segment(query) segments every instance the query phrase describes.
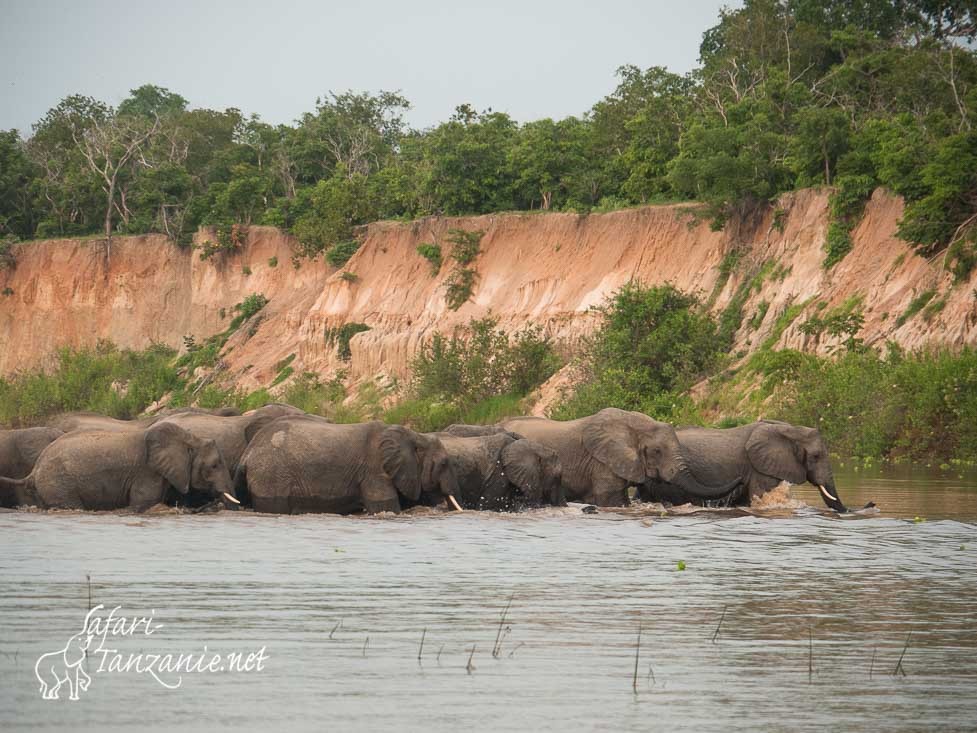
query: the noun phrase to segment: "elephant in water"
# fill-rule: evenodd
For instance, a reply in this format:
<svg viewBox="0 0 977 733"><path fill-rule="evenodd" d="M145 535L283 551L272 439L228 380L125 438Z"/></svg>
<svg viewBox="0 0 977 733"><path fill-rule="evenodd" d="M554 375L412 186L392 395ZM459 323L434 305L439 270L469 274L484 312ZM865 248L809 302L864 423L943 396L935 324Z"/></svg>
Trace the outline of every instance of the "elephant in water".
<svg viewBox="0 0 977 733"><path fill-rule="evenodd" d="M0 476L18 479L23 478L30 474L41 452L52 442L62 435L62 431L52 428L38 427L24 429L0 430ZM0 492L0 507L12 507L17 505L17 497L8 492Z"/></svg>
<svg viewBox="0 0 977 733"><path fill-rule="evenodd" d="M447 454L440 440L397 426L376 422L338 426L313 415L283 417L263 427L253 439L241 459L235 478L235 486L242 495L248 495L255 511L281 513L319 512L345 514L363 511L370 513L401 510L401 496L408 502L418 502L423 492L445 498L457 508L458 483Z"/></svg>
<svg viewBox="0 0 977 733"><path fill-rule="evenodd" d="M612 408L607 408L591 416L564 422L535 417L523 417L502 421L501 427L552 449L557 453L562 469L562 485L567 499L603 506L620 506L629 504L628 487L641 485L650 480L665 480L694 491L730 490L740 482L738 477L714 489L699 483L686 464L674 428L640 413Z"/></svg>
<svg viewBox="0 0 977 733"><path fill-rule="evenodd" d="M565 505L561 484L561 470L558 456L552 449L495 427L452 425L443 432L430 434L440 440L446 451L459 484L458 500L464 508L490 510L511 510L526 506L538 506L542 504Z"/></svg>
<svg viewBox="0 0 977 733"><path fill-rule="evenodd" d="M826 445L818 430L775 421L764 420L752 424L726 429L685 428L676 431L690 471L701 481L717 485L739 478L742 483L731 491L701 491L659 480L647 481L638 491L643 500L677 503L722 504L747 503L785 481L798 485L808 481L817 487L826 505L839 512L847 512L837 493Z"/></svg>
<svg viewBox="0 0 977 733"><path fill-rule="evenodd" d="M236 504L230 474L214 441L199 439L175 425L163 423L142 431L88 431L67 433L51 443L41 454L31 474L23 479L0 478L0 491L9 491L18 498L18 502L50 507L101 510L128 508L134 511L143 511L163 501L171 487L185 495L191 487Z"/></svg>
<svg viewBox="0 0 977 733"><path fill-rule="evenodd" d="M186 430L198 438L211 440L216 443L232 476L236 470L240 459L251 440L264 425L280 417L288 415L304 415L303 410L284 404L270 404L239 416L221 416L197 411L177 412L161 418L156 423L171 423Z"/></svg>

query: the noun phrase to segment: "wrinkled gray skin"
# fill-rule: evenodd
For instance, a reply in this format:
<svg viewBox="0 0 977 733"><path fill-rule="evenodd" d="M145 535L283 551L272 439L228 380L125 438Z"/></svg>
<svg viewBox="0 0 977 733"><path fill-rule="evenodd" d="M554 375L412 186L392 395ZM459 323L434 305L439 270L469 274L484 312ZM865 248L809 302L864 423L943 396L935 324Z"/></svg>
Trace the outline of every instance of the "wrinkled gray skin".
<svg viewBox="0 0 977 733"><path fill-rule="evenodd" d="M288 415L304 415L303 410L282 404L271 404L248 412L244 415L226 417L198 412L184 412L172 414L159 419L157 423L169 423L177 425L199 438L211 440L216 443L232 476L236 470L240 459L250 441L264 425L280 417Z"/></svg>
<svg viewBox="0 0 977 733"><path fill-rule="evenodd" d="M50 426L65 432L71 432L81 430L121 431L137 431L144 430L165 418L189 415L211 415L223 417L238 415L239 413L234 407L210 409L191 407L166 409L155 415L129 420L118 419L91 412L76 412L60 415L50 421Z"/></svg>
<svg viewBox="0 0 977 733"><path fill-rule="evenodd" d="M363 511L370 513L401 510L401 497L407 502L417 502L423 492L445 498L458 494L458 484L441 441L398 426L390 426L377 422L337 426L317 417L304 415L283 417L263 427L253 439L241 459L234 483L242 494L247 493L255 511L281 513L319 512L345 514Z"/></svg>
<svg viewBox="0 0 977 733"><path fill-rule="evenodd" d="M23 478L30 474L41 452L52 442L62 435L62 431L51 428L38 427L24 429L0 430L0 476L17 479ZM12 507L18 504L17 497L6 492L0 492L0 507Z"/></svg>
<svg viewBox="0 0 977 733"><path fill-rule="evenodd" d="M459 484L458 502L467 509L506 511L546 504L565 505L561 487L561 470L556 452L542 445L497 428L493 432L479 435L470 432L480 432L480 426L468 426L454 425L443 432L428 434L440 440L446 451Z"/></svg>
<svg viewBox="0 0 977 733"><path fill-rule="evenodd" d="M201 440L173 424L160 424L143 431L81 431L64 434L45 448L29 476L19 480L0 478L0 489L14 492L21 502L49 507L96 510L129 509L139 513L163 501L170 489L185 495L192 488L209 493L216 498L226 499L225 494L234 496L231 478L214 441Z"/></svg>
<svg viewBox="0 0 977 733"><path fill-rule="evenodd" d="M817 429L795 426L775 421L761 421L748 425L727 429L686 428L676 431L691 473L703 483L716 485L740 477L741 485L730 492L710 491L692 491L667 482L650 481L640 488L640 496L647 501L665 501L675 504L687 503L727 505L737 503L747 503L785 481L795 484L809 482L817 487L826 505L839 512L847 511L837 493L826 444Z"/></svg>
<svg viewBox="0 0 977 733"><path fill-rule="evenodd" d="M140 432L152 426L158 418L152 417L133 420L122 420L91 412L75 412L58 416L50 421L49 426L67 433L82 431L122 432Z"/></svg>
<svg viewBox="0 0 977 733"><path fill-rule="evenodd" d="M501 422L501 427L556 450L562 469L562 486L567 500L587 502L599 506L623 506L629 503L628 486L640 486L651 479L668 481L691 490L710 491L710 487L699 484L686 465L673 427L637 412L607 408L589 417L564 422L535 417L517 418ZM727 493L737 481L723 487Z"/></svg>

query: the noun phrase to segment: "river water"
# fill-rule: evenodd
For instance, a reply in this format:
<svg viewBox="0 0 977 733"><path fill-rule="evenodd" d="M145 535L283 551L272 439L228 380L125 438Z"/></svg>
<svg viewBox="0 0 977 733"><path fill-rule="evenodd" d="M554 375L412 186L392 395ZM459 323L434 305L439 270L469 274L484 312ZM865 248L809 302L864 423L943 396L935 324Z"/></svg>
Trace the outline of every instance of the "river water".
<svg viewBox="0 0 977 733"><path fill-rule="evenodd" d="M839 490L850 507L876 501L880 509L838 518L823 511L814 489L794 486L792 501L761 510L662 511L650 506L587 515L572 507L516 515L427 513L393 518L283 517L226 512L210 515L132 515L23 512L0 514L0 729L132 729L487 730L965 731L977 729L977 476L958 470L891 469L837 472ZM91 601L129 617L153 615L152 635L115 627L88 647L89 688L71 702L64 684L57 700L42 700L34 665L40 654L60 650L82 626ZM113 654L204 653L256 655L251 669L173 673L112 669Z"/></svg>

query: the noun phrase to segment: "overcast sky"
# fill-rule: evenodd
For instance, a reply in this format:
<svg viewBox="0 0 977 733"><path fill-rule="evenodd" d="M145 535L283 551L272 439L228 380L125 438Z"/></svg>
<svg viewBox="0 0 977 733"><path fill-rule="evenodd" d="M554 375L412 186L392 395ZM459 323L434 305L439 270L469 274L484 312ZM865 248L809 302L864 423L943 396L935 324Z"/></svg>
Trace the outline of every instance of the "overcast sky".
<svg viewBox="0 0 977 733"><path fill-rule="evenodd" d="M132 88L151 82L184 95L193 107L237 107L273 123L291 122L330 90L400 90L414 105L407 119L418 128L445 120L460 102L507 112L520 121L582 113L614 87L614 70L622 64L661 65L682 74L695 66L702 32L717 22L720 7L741 4L708 0L497 0L483 3L388 0L333 2L326 0L154 0L0 0L0 129L17 128L24 132L63 97L78 92L116 105Z"/></svg>

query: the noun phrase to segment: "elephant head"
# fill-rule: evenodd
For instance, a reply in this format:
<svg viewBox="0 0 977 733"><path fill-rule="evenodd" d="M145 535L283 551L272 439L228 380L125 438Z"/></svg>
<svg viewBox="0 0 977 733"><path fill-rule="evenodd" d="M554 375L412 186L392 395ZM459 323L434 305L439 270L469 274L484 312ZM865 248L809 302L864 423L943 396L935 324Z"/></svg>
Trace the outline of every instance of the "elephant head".
<svg viewBox="0 0 977 733"><path fill-rule="evenodd" d="M206 492L231 504L238 504L228 469L214 441L197 438L176 424L162 422L146 431L145 438L149 465L159 473L181 494L187 494L191 487Z"/></svg>
<svg viewBox="0 0 977 733"><path fill-rule="evenodd" d="M847 508L838 497L826 444L818 430L774 421L762 421L757 424L746 444L746 450L751 463L755 470L765 475L795 484L801 484L807 481L817 486L826 505L839 512L846 512Z"/></svg>
<svg viewBox="0 0 977 733"><path fill-rule="evenodd" d="M383 469L391 478L399 493L411 501L417 501L423 493L439 493L457 510L462 510L455 497L459 492L459 486L445 449L437 438L420 434L400 426L391 426L383 431L380 440L380 448Z"/></svg>
<svg viewBox="0 0 977 733"><path fill-rule="evenodd" d="M607 407L593 416L583 435L584 446L592 456L606 466L616 475L639 487L646 481L662 481L672 483L697 495L730 490L739 483L739 479L724 487L712 487L701 484L689 470L676 433L671 425L656 421L642 413Z"/></svg>
<svg viewBox="0 0 977 733"><path fill-rule="evenodd" d="M557 506L566 506L566 500L562 485L562 471L557 452L539 443L525 439L518 439L506 445L501 454L501 463L506 475L530 503L537 505L544 502Z"/></svg>

